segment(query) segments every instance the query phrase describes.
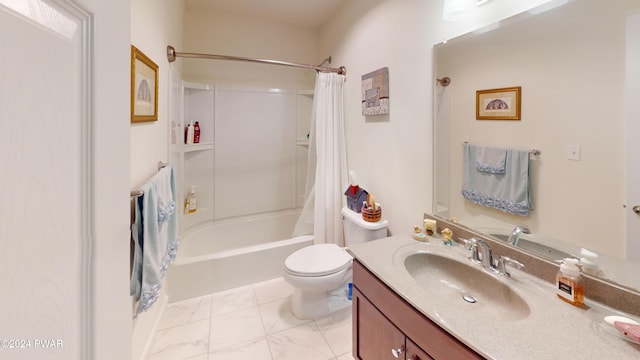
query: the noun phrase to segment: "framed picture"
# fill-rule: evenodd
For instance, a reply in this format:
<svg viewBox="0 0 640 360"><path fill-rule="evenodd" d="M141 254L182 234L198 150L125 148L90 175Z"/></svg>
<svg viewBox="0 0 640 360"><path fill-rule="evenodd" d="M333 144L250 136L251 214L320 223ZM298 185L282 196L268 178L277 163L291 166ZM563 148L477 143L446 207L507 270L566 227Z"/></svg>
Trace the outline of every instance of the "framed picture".
<svg viewBox="0 0 640 360"><path fill-rule="evenodd" d="M389 114L389 72L387 67L385 67L362 76L361 91L362 89L362 115L366 116L375 115L380 115Z"/></svg>
<svg viewBox="0 0 640 360"><path fill-rule="evenodd" d="M481 120L521 120L521 87L511 87L509 88L502 88L476 91L476 119Z"/></svg>
<svg viewBox="0 0 640 360"><path fill-rule="evenodd" d="M158 115L157 111L158 107L158 66L142 52L132 45L131 48L131 123L140 122L157 121Z"/></svg>

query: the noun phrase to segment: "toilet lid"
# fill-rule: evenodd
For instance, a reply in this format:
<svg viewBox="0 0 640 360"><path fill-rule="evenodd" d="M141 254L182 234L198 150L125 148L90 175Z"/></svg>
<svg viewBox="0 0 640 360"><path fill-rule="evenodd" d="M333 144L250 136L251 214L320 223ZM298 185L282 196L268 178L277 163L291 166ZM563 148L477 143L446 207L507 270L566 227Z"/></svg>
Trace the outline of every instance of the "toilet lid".
<svg viewBox="0 0 640 360"><path fill-rule="evenodd" d="M285 259L285 265L288 271L295 274L310 276L320 276L335 273L342 270L351 264L352 257L343 249L334 244L316 244L298 250Z"/></svg>

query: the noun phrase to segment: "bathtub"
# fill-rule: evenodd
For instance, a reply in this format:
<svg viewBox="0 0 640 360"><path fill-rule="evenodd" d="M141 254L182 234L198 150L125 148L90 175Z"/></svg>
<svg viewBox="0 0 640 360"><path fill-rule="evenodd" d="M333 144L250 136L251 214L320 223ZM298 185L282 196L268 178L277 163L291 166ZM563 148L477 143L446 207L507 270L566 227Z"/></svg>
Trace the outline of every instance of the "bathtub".
<svg viewBox="0 0 640 360"><path fill-rule="evenodd" d="M179 301L282 276L284 262L287 256L299 249L313 243L313 235L290 237L300 212L296 210L286 210L272 213L212 221L197 225L187 230L182 234L176 259L167 272L166 285L170 302Z"/></svg>

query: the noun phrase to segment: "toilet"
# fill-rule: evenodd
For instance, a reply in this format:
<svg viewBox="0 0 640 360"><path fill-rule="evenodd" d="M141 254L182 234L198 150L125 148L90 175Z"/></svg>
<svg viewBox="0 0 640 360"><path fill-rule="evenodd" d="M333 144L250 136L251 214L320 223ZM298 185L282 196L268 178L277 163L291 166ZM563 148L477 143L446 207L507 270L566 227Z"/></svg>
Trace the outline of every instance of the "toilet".
<svg viewBox="0 0 640 360"><path fill-rule="evenodd" d="M333 244L315 244L298 250L287 257L285 261L285 269L283 278L295 288L291 300L291 311L297 318L306 319L321 317L349 306L351 302L349 285L352 281L352 258L345 249ZM363 220L361 215L343 206L342 210L344 237L346 246L386 237L388 224L387 220L381 220L377 222L367 222Z"/></svg>

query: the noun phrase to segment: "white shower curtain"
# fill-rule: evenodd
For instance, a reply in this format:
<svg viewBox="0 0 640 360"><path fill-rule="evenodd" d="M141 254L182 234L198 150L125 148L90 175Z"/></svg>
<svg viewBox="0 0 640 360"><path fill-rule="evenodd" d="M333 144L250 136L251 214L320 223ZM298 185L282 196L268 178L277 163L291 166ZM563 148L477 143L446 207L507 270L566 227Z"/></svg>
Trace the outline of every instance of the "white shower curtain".
<svg viewBox="0 0 640 360"><path fill-rule="evenodd" d="M307 175L306 198L303 210L294 231L295 236L314 233L314 243L334 243L344 247L341 210L344 199L343 193L348 185L345 132L344 121L344 92L345 76L332 73L317 73L309 147L309 165Z"/></svg>

